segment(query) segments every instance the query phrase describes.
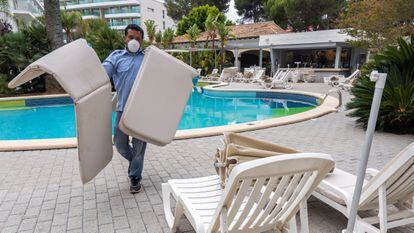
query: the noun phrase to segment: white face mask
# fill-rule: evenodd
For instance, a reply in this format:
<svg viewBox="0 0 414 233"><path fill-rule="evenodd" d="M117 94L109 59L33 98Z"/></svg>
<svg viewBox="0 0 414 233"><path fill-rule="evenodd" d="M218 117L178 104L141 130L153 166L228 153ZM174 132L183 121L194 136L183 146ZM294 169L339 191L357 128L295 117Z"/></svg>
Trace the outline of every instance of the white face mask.
<svg viewBox="0 0 414 233"><path fill-rule="evenodd" d="M135 53L139 51L140 47L140 43L137 40L133 39L129 41L127 45L128 52L129 50L131 53Z"/></svg>

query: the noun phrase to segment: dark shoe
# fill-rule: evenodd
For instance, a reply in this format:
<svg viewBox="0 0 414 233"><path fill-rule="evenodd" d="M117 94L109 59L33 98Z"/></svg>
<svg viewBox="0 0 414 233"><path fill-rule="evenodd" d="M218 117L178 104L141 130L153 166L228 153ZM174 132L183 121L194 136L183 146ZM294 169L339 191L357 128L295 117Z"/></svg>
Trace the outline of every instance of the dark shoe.
<svg viewBox="0 0 414 233"><path fill-rule="evenodd" d="M141 179L137 178L130 178L130 191L132 194L137 193L138 193L142 190Z"/></svg>

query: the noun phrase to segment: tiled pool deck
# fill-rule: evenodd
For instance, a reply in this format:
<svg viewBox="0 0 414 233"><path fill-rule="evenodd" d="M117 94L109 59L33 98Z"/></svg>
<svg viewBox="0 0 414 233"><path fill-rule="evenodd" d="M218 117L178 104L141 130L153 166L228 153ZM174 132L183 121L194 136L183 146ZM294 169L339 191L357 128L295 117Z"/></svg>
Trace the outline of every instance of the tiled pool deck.
<svg viewBox="0 0 414 233"><path fill-rule="evenodd" d="M113 160L101 174L85 186L80 182L76 149L15 152L0 152L0 232L155 232L168 232L163 214L161 194L161 184L171 178L180 178L195 177L214 174L212 159L220 138L220 136L176 141L165 147L149 146L147 151L143 179L144 191L135 195L130 194L126 173L127 163L117 152ZM365 131L354 125L354 120L345 116L347 112L341 111L312 120L291 125L254 131L245 134L268 140L304 151L321 152L330 154L335 158L337 167L355 173ZM369 165L379 169L399 151L414 140L414 135L399 135L377 132L374 139ZM338 232L346 226L346 219L336 211L312 198L309 203L310 225L311 232L323 232L328 233ZM322 84L299 84L295 89L324 93L330 88ZM182 220L179 231L184 232L193 232L192 228L186 220ZM402 228L397 228L389 232L414 232L414 226ZM345 102L349 99L349 95L344 93ZM241 85L246 89L252 86Z"/></svg>

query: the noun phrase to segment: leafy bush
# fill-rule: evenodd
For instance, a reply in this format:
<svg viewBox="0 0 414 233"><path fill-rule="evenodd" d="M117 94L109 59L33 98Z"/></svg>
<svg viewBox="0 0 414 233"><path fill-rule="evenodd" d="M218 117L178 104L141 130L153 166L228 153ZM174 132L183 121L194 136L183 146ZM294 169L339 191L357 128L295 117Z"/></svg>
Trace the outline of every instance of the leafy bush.
<svg viewBox="0 0 414 233"><path fill-rule="evenodd" d="M0 94L2 94L13 92L7 88L7 83L16 76L31 63L43 56L51 51L50 44L46 36L46 30L44 26L40 24L34 24L29 27L22 29L21 32L9 33L1 37L0 38ZM36 91L32 86L38 86L37 83L43 83L42 77L34 80L30 84L23 86L22 92L27 90Z"/></svg>
<svg viewBox="0 0 414 233"><path fill-rule="evenodd" d="M106 24L106 26L99 29L95 31L90 32L86 37L87 41L91 44L101 61L108 57L109 54L113 51L117 49L120 49L124 47L124 42L122 37L121 34L116 31L112 29L110 29Z"/></svg>
<svg viewBox="0 0 414 233"><path fill-rule="evenodd" d="M414 42L414 36L409 43L402 38L398 39L398 46L388 46L385 50L374 57L374 61L366 66L362 73L362 77L356 85L351 90L354 97L347 105L348 109L352 110L348 116L357 117L357 122L361 124L365 127L367 126L372 100L375 88L375 84L369 80L369 72L375 69L387 73L387 81L384 89L377 122L377 128L386 131L398 133L414 133Z"/></svg>
<svg viewBox="0 0 414 233"><path fill-rule="evenodd" d="M209 15L215 15L213 16L220 15L218 16L218 20L219 22L223 22L226 20L226 16L222 13L219 10L216 6L203 5L203 6L196 7L194 8L185 16L177 23L177 29L176 34L178 35L182 35L186 34L187 30L195 24L196 24L198 28L202 31L205 31L205 23Z"/></svg>
<svg viewBox="0 0 414 233"><path fill-rule="evenodd" d="M8 21L4 19L0 19L0 36L2 36L8 33L12 32L12 26Z"/></svg>

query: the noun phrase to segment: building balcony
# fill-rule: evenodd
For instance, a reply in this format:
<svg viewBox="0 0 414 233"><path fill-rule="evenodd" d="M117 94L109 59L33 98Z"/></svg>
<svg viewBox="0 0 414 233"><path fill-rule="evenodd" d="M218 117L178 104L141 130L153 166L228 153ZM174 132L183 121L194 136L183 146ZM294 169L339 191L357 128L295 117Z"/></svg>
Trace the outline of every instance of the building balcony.
<svg viewBox="0 0 414 233"><path fill-rule="evenodd" d="M98 19L101 17L98 15L99 16L95 15L84 15L83 14L82 19Z"/></svg>
<svg viewBox="0 0 414 233"><path fill-rule="evenodd" d="M135 24L140 25L141 23L141 21L139 20L128 20L130 21L115 22L111 22L107 24L113 29L117 30L121 30L125 29L126 26L130 24Z"/></svg>
<svg viewBox="0 0 414 233"><path fill-rule="evenodd" d="M112 14L129 13L140 13L140 8L138 7L133 7L135 8L130 9L132 8L126 9L116 9L110 8L112 9L107 9L105 10L105 14Z"/></svg>
<svg viewBox="0 0 414 233"><path fill-rule="evenodd" d="M43 8L41 4L36 0L29 1L25 0L27 1L15 1L13 5L13 10L21 12L26 11L30 12L31 13L36 16L39 16L43 14Z"/></svg>
<svg viewBox="0 0 414 233"><path fill-rule="evenodd" d="M76 1L66 2L66 4L61 4L61 9L74 10L86 9L97 8L107 8L117 6L131 6L129 5L139 6L139 1L137 0L123 0L119 1L99 0L79 0L81 1Z"/></svg>
<svg viewBox="0 0 414 233"><path fill-rule="evenodd" d="M112 18L132 18L141 17L141 15L142 14L133 12L130 12L126 13L115 13L115 14L113 13L109 14L105 13L105 18L111 19Z"/></svg>

